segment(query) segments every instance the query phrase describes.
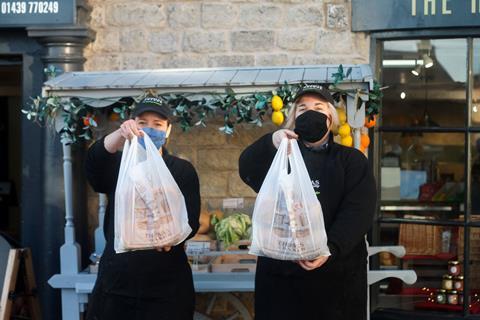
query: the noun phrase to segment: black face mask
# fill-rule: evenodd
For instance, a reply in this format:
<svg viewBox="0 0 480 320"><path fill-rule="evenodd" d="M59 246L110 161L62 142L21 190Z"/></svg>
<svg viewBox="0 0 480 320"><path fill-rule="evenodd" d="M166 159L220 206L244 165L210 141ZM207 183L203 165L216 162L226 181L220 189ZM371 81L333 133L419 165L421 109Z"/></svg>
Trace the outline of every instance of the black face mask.
<svg viewBox="0 0 480 320"><path fill-rule="evenodd" d="M294 131L303 140L311 143L316 142L320 140L327 134L328 130L327 123L328 117L324 114L320 112L310 110L305 112L296 118L295 123L295 127Z"/></svg>

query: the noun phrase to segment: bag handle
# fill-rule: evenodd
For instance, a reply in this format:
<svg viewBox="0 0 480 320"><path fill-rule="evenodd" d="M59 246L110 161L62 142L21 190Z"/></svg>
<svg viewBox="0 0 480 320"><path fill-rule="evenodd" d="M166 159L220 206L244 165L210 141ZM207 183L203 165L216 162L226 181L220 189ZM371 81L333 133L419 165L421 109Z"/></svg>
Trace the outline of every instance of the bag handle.
<svg viewBox="0 0 480 320"><path fill-rule="evenodd" d="M121 160L117 185L118 186L122 184L124 180L127 175L126 171L126 168L130 166L132 162L136 160L136 150L137 152L136 146L138 143L137 138L138 137L134 136L131 141L127 139L125 140L124 147L122 152L122 156Z"/></svg>
<svg viewBox="0 0 480 320"><path fill-rule="evenodd" d="M143 139L144 139L145 146L147 158L149 158L149 154L156 153L158 153L159 152L157 148L156 148L148 134L144 133Z"/></svg>
<svg viewBox="0 0 480 320"><path fill-rule="evenodd" d="M290 142L290 139L286 138L283 138L281 142L276 155L273 162L272 163L272 167L274 164L276 159L278 155L279 156L277 160L280 167L283 172L287 173L288 171L288 165L289 159L288 150Z"/></svg>
<svg viewBox="0 0 480 320"><path fill-rule="evenodd" d="M296 140L291 142L291 151L289 157L291 168L292 171L296 171L296 173L300 175L305 177L309 177L309 174L304 161L297 141ZM314 192L313 187L312 188L312 192Z"/></svg>

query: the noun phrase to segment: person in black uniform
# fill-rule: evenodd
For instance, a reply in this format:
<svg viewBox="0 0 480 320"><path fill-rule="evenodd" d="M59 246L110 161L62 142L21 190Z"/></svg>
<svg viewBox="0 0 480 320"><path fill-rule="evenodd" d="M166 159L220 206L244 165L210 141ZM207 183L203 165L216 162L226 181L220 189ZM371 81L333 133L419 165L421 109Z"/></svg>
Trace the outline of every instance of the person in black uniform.
<svg viewBox="0 0 480 320"><path fill-rule="evenodd" d="M296 94L291 112L284 129L265 135L244 150L239 159L239 172L242 180L256 192L259 191L282 139L287 138L297 140L314 188L322 207L329 248L332 255L319 257L311 261L282 261L264 257L258 258L255 282L255 315L257 320L284 319L315 320L359 320L366 319L367 288L367 254L365 236L371 226L376 206L376 186L371 167L366 157L359 150L334 143L331 129L338 125L338 116L334 107L333 98L327 89L317 84L306 85Z"/></svg>
<svg viewBox="0 0 480 320"><path fill-rule="evenodd" d="M195 295L191 270L182 243L172 247L157 248L157 250L140 250L116 254L114 250L114 207L115 191L121 159L121 150L126 139L130 139L135 135L140 137L147 133L159 150L167 166L179 187L185 199L189 222L192 231L189 237L193 236L199 228L200 198L198 176L193 166L187 161L168 154L163 145L171 130L171 110L162 100L155 97L147 97L138 104L132 114L134 118L124 122L119 129L93 144L88 151L86 162L86 175L94 190L108 195L108 204L105 217L104 228L106 246L100 262L98 275L87 311L87 320L154 320L193 320Z"/></svg>

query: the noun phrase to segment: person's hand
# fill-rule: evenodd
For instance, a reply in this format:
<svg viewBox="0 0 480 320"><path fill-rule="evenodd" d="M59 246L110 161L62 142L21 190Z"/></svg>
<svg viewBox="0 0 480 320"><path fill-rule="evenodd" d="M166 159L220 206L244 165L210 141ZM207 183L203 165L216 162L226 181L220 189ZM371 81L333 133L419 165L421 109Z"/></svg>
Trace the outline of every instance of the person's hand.
<svg viewBox="0 0 480 320"><path fill-rule="evenodd" d="M139 137L143 137L144 133L137 125L133 118L122 123L119 129L116 130L105 137L104 142L104 146L107 151L112 154L118 151L122 150L124 144L126 139L131 140L135 136Z"/></svg>
<svg viewBox="0 0 480 320"><path fill-rule="evenodd" d="M156 247L156 250L160 252L165 251L165 252L169 252L171 249L171 247L170 246L167 246L163 247Z"/></svg>
<svg viewBox="0 0 480 320"><path fill-rule="evenodd" d="M322 256L318 258L313 260L302 260L298 261L298 264L304 269L308 271L310 271L318 268L325 264L329 257L330 256Z"/></svg>
<svg viewBox="0 0 480 320"><path fill-rule="evenodd" d="M134 136L141 137L143 137L144 133L138 127L136 123L133 119L131 119L122 123L120 127L120 132L121 136L125 139L131 140Z"/></svg>
<svg viewBox="0 0 480 320"><path fill-rule="evenodd" d="M272 137L272 141L275 147L278 149L283 138L294 139L298 139L298 135L293 131L288 129L280 129L273 133Z"/></svg>

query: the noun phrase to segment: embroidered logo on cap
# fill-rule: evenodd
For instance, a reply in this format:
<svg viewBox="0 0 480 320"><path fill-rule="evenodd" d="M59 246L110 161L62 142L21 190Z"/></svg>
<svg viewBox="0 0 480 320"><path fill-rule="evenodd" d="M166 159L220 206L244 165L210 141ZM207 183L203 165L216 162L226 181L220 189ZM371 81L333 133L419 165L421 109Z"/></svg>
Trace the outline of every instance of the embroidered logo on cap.
<svg viewBox="0 0 480 320"><path fill-rule="evenodd" d="M141 103L146 104L154 104L159 106L163 106L164 103L163 102L161 99L154 97L145 97L141 102Z"/></svg>
<svg viewBox="0 0 480 320"><path fill-rule="evenodd" d="M301 88L303 89L301 90L309 89L313 89L324 90L323 86L316 84L307 84Z"/></svg>

